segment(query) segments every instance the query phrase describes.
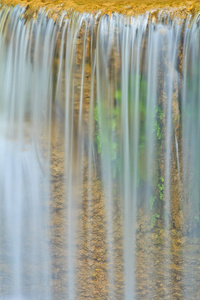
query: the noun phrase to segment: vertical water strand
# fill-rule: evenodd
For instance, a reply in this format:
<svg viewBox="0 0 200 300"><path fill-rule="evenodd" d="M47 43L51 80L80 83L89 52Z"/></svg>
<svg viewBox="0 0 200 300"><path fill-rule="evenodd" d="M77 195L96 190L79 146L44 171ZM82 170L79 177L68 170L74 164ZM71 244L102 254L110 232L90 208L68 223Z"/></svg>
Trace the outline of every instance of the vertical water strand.
<svg viewBox="0 0 200 300"><path fill-rule="evenodd" d="M92 226L93 222L93 196L94 198L93 183L97 176L97 167L95 159L94 131L95 125L95 83L96 61L96 49L94 49L95 37L95 32L97 25L97 21L98 15L93 17L91 15L90 24L90 32L89 57L89 61L91 66L90 73L91 71L90 78L90 102L89 106L88 129L88 148L87 152L88 168L88 173L87 196L87 202L88 200L86 211L87 209L86 241L87 249L94 249L93 243L92 239L94 234ZM88 275L89 280L87 282L89 285L89 281L94 273L94 267L88 264L85 271ZM90 294L91 297L95 297L94 293L95 287L94 287ZM95 259L94 252L92 258Z"/></svg>
<svg viewBox="0 0 200 300"><path fill-rule="evenodd" d="M88 167L88 161L86 162L87 137L88 127L87 129L88 115L86 118L86 83L86 72L87 74L86 66L87 56L89 45L89 37L90 21L91 15L87 14L83 14L80 20L80 25L79 32L77 36L77 50L75 55L76 63L75 70L79 75L77 80L78 84L77 85L75 79L73 88L75 109L74 121L75 125L74 130L74 136L76 148L77 148L75 158L75 166L76 178L74 182L74 188L77 189L78 187L78 193L76 190L77 203L75 208L77 215L77 219L75 239L77 244L77 238L79 237L80 229L80 221L78 218L79 212L82 209L84 193L83 193L86 170ZM78 272L76 271L75 277L76 283L76 294L78 297L77 290L78 276ZM76 255L75 260L77 269L78 255L76 250ZM76 112L76 105L78 108L78 112Z"/></svg>
<svg viewBox="0 0 200 300"><path fill-rule="evenodd" d="M191 18L188 18L188 19L185 25L184 32L183 56L183 93L181 105L182 109L182 114L181 123L182 127L183 137L188 135L188 131L191 130L186 125L187 109L186 111L187 99L187 81L189 53L190 47L190 36L191 38L190 31L191 31L190 26ZM183 174L183 187L187 187L187 184L186 184L188 180L187 171L185 171L189 169L189 162L186 158L189 150L186 138L182 138L182 148L183 156L182 154ZM184 207L186 204L185 199L184 201ZM184 190L184 195L186 192L186 190Z"/></svg>
<svg viewBox="0 0 200 300"><path fill-rule="evenodd" d="M189 163L190 160L189 155L190 151L189 147L188 138L190 136L191 130L187 120L191 118L191 110L188 111L187 103L189 102L188 99L188 76L189 78L190 48L191 47L190 40L191 36L190 34L191 30L190 25L191 19L188 19L185 25L184 35L183 54L183 93L181 105L182 110L181 116L182 138L182 157L183 179L182 177L183 185L183 216L188 218L188 211L187 206L188 208L189 192L190 190L188 182L191 182L190 176ZM183 265L184 269L183 271L184 279L183 277L184 287L184 297L187 298L189 294L187 289L188 277L189 270L186 257L187 257L185 250L183 252ZM186 232L187 228L186 222L182 227L183 232Z"/></svg>
<svg viewBox="0 0 200 300"><path fill-rule="evenodd" d="M44 217L41 213L41 225L45 228L44 232L46 244L42 249L41 254L45 259L43 267L44 273L46 272L44 280L45 290L43 294L43 298L50 298L52 294L50 287L51 273L51 262L49 246L47 242L50 238L49 225L50 227L50 219L49 215L50 211L50 192L51 188L50 175L50 156L51 146L52 114L52 106L54 98L53 91L53 62L57 40L57 33L58 29L53 20L48 20L48 25L45 30L45 39L43 57L43 63L42 67L44 71L43 75L46 81L44 93L43 109L45 113L44 118L45 123L44 124L45 137L46 141L43 147L43 164L45 169L46 175L45 187L44 194L44 203L46 211ZM46 49L50 50L46 53ZM47 18L48 18L48 13L46 14Z"/></svg>
<svg viewBox="0 0 200 300"><path fill-rule="evenodd" d="M146 77L147 84L146 91L145 98L145 121L144 128L145 136L144 147L141 141L140 148L145 147L146 165L145 167L146 175L144 178L146 179L146 186L144 208L147 213L151 215L155 209L155 197L154 184L156 152L156 138L155 134L156 110L158 99L157 92L158 94L158 81L159 59L159 35L157 29L157 25L153 22L149 21L148 33L147 42L144 65L148 66L142 75L144 81ZM148 290L151 291L150 287L154 284L155 280L155 261L152 256L149 250L151 246L151 240L149 240L147 235L146 241L145 252L145 258L146 268L151 269L151 273L147 272L148 276L147 280L148 286ZM154 298L156 295L155 291L154 291L148 295L148 299Z"/></svg>
<svg viewBox="0 0 200 300"><path fill-rule="evenodd" d="M132 179L131 190L132 199L131 200L130 209L132 213L132 219L130 225L131 235L133 240L132 249L132 258L134 261L133 269L134 271L134 277L129 279L129 288L131 288L131 297L134 298L136 297L135 293L136 289L135 282L135 274L136 248L136 231L137 209L141 201L141 197L138 192L138 182L140 172L139 159L139 135L141 127L140 117L141 93L140 95L141 71L142 56L144 49L144 44L148 19L148 14L143 16L139 16L136 20L132 19L131 25L133 32L136 30L136 34L133 43L131 57L132 62L131 67L131 76L132 74L131 83L133 87L131 90L131 103L133 112L132 117L133 120L131 124L130 134L130 138L132 141L132 146L131 150L132 154L132 161L131 168L132 166L132 171L130 175ZM127 290L126 300L129 296L129 292ZM131 256L129 259L131 260ZM128 259L127 262L128 265Z"/></svg>
<svg viewBox="0 0 200 300"><path fill-rule="evenodd" d="M67 265L68 269L67 280L67 295L69 299L73 299L71 293L75 292L74 291L74 277L70 273L71 267L70 262L71 264L71 259L70 255L72 255L69 242L70 243L71 239L69 239L70 227L70 217L69 213L70 205L70 197L72 197L70 188L72 183L72 174L70 174L72 161L71 153L72 149L72 145L71 130L73 129L72 124L72 114L73 112L71 108L71 97L70 99L71 93L71 81L72 79L70 75L72 71L73 45L73 35L72 37L73 32L71 28L71 23L67 31L67 40L65 58L65 139L65 170L66 192L65 190L66 195L66 199L68 199L68 203L66 204L67 218L67 251L68 249L67 257ZM71 285L71 290L69 289Z"/></svg>
<svg viewBox="0 0 200 300"><path fill-rule="evenodd" d="M67 288L66 284L67 280L67 272L62 271L67 269L67 259L66 250L67 244L66 240L67 236L66 232L67 230L66 226L67 222L66 217L67 213L66 208L65 185L65 179L64 175L65 169L65 156L64 152L65 140L64 141L65 135L64 131L65 127L65 62L66 50L67 32L70 25L70 20L67 16L67 12L62 12L60 16L56 21L56 45L53 59L52 78L52 88L53 92L52 109L51 142L51 184L50 188L51 194L51 242L50 246L51 250L51 271L50 273L52 277L51 286L51 298L53 299L57 297L66 297L67 293ZM62 250L63 256L60 255Z"/></svg>
<svg viewBox="0 0 200 300"><path fill-rule="evenodd" d="M32 282L32 288L29 290L32 298L35 294L35 285L42 285L40 292L41 296L48 297L50 292L49 286L50 274L50 259L48 246L49 236L49 192L50 188L49 181L50 139L51 119L51 110L52 90L51 73L52 59L54 51L54 25L50 20L49 24L45 18L41 20L41 27L44 26L42 30L38 32L34 29L38 20L32 23L32 28L30 31L30 42L33 46L37 38L37 32L39 41L46 32L44 40L43 49L39 44L35 43L35 51L32 57L32 52L28 52L26 64L28 69L32 69L31 62L34 61L34 67L30 75L26 79L27 84L29 82L27 95L29 98L27 110L30 122L31 130L28 134L33 155L31 165L27 158L27 167L34 177L29 179L31 183L30 189L31 193L28 195L29 203L29 209L31 206L31 211L29 214L29 220L25 221L30 233L30 252L29 262L32 266L32 272L30 279ZM31 84L32 80L38 88L38 94L30 96L30 92L32 88ZM49 53L44 53L44 48L49 49ZM47 60L41 58L47 54ZM39 267L41 273L38 277Z"/></svg>
<svg viewBox="0 0 200 300"><path fill-rule="evenodd" d="M170 266L171 261L170 248L171 244L170 235L170 217L171 201L170 197L171 195L170 190L170 186L171 162L171 151L172 119L172 88L173 80L172 78L174 70L173 69L173 65L171 59L171 49L170 45L173 41L171 39L171 34L173 34L171 25L168 29L166 26L162 26L161 33L163 36L163 45L165 46L164 55L165 62L162 69L163 75L163 93L162 97L163 106L163 110L166 110L166 122L163 135L164 135L165 145L161 151L165 151L165 162L160 174L159 182L164 180L165 203L164 210L164 218L165 238L165 242L164 247L165 251L163 267L165 284L168 288L167 293L165 297L169 296L172 290L171 281L171 273L168 267ZM160 193L160 189L158 188L158 189Z"/></svg>
<svg viewBox="0 0 200 300"><path fill-rule="evenodd" d="M15 38L14 39L15 33L16 29L17 31L18 20L16 16L16 7L15 10L13 9L8 17L6 24L4 26L4 31L2 34L3 38L4 36L4 41L2 44L2 52L5 56L7 60L7 65L5 65L5 60L3 64L3 60L2 63L5 72L4 79L4 87L2 90L2 106L5 107L5 114L6 114L5 118L8 119L10 115L12 107L11 97L12 93L12 88L11 90L9 86L10 82L9 80L13 81L13 75L11 71L12 70L12 66L14 62L13 59L14 53L13 49ZM12 33L11 31L11 27L13 28ZM9 108L9 104L11 107L10 111ZM8 39L9 35L10 33L10 39ZM11 44L11 47L7 46ZM6 52L7 49L7 54Z"/></svg>
<svg viewBox="0 0 200 300"><path fill-rule="evenodd" d="M79 116L79 125L78 132L80 132L82 124L83 110L83 92L84 88L85 70L85 63L88 44L87 46L88 30L88 28L90 21L91 16L88 14L87 14L83 16L84 18L83 23L84 27L83 42L82 57L81 72L80 93L80 99ZM83 155L80 156L83 157ZM83 146L83 143L82 144Z"/></svg>
<svg viewBox="0 0 200 300"><path fill-rule="evenodd" d="M32 129L27 133L30 140L30 147L33 152L31 164L27 159L27 168L32 172L33 180L29 178L31 185L29 188L31 192L28 197L29 201L28 205L31 210L29 214L29 220L26 221L26 225L30 234L30 241L29 262L32 266L32 273L30 277L32 284L29 292L31 297L35 297L35 286L42 284L40 291L41 297L49 297L50 293L50 258L48 246L49 238L49 216L50 172L49 168L50 160L50 141L51 119L52 84L51 77L52 60L55 46L54 43L55 39L54 35L55 31L54 25L51 20L49 23L45 14L43 14L41 19L39 14L38 19L31 22L31 29L29 33L30 40L29 41L32 47L35 47L32 53L30 45L26 63L27 68L31 70L29 75L26 80L28 85L27 95L29 99L28 104L28 126ZM37 87L37 92L36 94L33 85ZM36 30L39 23L39 31ZM39 268L41 273L38 276ZM45 50L46 47L49 51ZM34 64L32 69L33 62Z"/></svg>
<svg viewBox="0 0 200 300"><path fill-rule="evenodd" d="M158 101L157 96L158 77L159 55L158 57L159 49L159 35L157 31L156 25L150 22L148 32L148 42L146 51L147 77L147 84L146 107L146 112L145 129L146 143L147 167L146 165L147 173L147 180L149 184L147 187L146 196L146 207L148 207L150 198L152 194L152 186L154 169L155 149L155 117L157 101Z"/></svg>
<svg viewBox="0 0 200 300"><path fill-rule="evenodd" d="M87 92L89 93L90 88L88 85L87 79L88 69L87 71L88 52L90 45L89 41L91 37L90 34L91 19L93 19L93 16L89 14L84 14L82 23L80 29L80 36L81 42L78 46L77 50L80 50L77 54L77 59L79 63L79 71L80 75L79 80L80 88L79 86L80 91L74 91L78 93L78 102L79 106L78 111L77 137L77 150L78 148L77 157L77 165L78 187L80 188L79 203L83 208L84 197L84 193L82 192L85 180L86 173L88 175L89 160L88 159L88 133L90 129L88 126L89 119L88 121L87 100ZM79 230L82 222L78 222L77 226ZM89 222L88 227L92 226ZM77 238L80 231L78 231ZM78 283L77 275L76 278ZM90 178L88 178L89 183ZM89 199L87 199L89 204ZM87 186L85 189L87 190Z"/></svg>
<svg viewBox="0 0 200 300"><path fill-rule="evenodd" d="M66 182L67 216L67 249L68 271L68 283L67 287L68 299L75 299L76 270L76 247L75 243L77 230L77 205L80 205L81 195L81 182L83 169L83 165L79 166L80 158L83 148L83 140L79 140L80 133L78 130L75 117L76 117L74 108L75 104L75 80L74 75L72 76L73 72L76 72L76 45L77 39L84 21L84 16L75 14L68 29L67 36L66 54L65 63L65 87L66 91L65 106L65 163L66 161L65 170Z"/></svg>
<svg viewBox="0 0 200 300"><path fill-rule="evenodd" d="M22 221L23 199L22 197L23 193L23 171L20 164L18 164L18 159L14 164L14 175L15 181L14 186L14 190L16 194L15 202L12 203L12 210L14 214L11 217L10 212L10 208L7 212L12 219L11 222L15 220L12 226L14 228L12 249L15 250L13 254L15 258L13 264L13 286L14 296L19 297L22 293L22 252ZM14 134L13 130L16 130L17 141L15 150L17 155L20 159L23 142L23 127L20 125L23 125L23 117L24 101L23 97L20 97L20 101L18 101L18 87L21 82L17 82L19 77L20 71L20 66L23 62L23 55L24 53L20 46L20 42L23 41L23 23L18 21L14 38L14 47L12 71L10 70L13 73L12 90L10 99L11 103L11 109L8 120L8 124L11 126L9 134L13 135ZM9 200L13 201L13 197ZM22 53L19 51L22 50Z"/></svg>
<svg viewBox="0 0 200 300"><path fill-rule="evenodd" d="M12 12L13 21L8 19L7 31L4 32L5 36L9 34L9 30L14 24L11 22L16 22L17 26L14 26L13 36L10 37L8 44L3 45L9 49L5 55L5 60L6 71L3 81L5 87L10 84L13 87L2 94L2 102L6 111L6 121L8 129L5 136L7 140L5 139L6 152L5 183L4 194L3 198L7 207L7 216L5 221L6 231L6 238L10 244L8 253L12 262L10 269L14 281L11 280L12 288L5 291L12 297L34 297L36 289L41 296L48 297L49 295L48 289L49 285L47 264L50 264L43 259L48 257L47 239L48 213L48 184L49 180L48 171L48 155L42 159L40 152L44 145L40 138L33 137L34 129L31 125L32 120L30 108L31 102L30 96L32 71L31 62L32 59L30 50L29 37L33 35L31 22L25 26L24 21L20 19L20 15L24 11L17 7ZM49 105L49 109L45 111L46 117L44 123L48 123L51 107ZM42 127L41 122L37 133L41 137ZM38 264L40 267L40 276L38 276ZM41 99L39 94L36 103ZM37 251L34 251L34 247L37 247ZM10 95L7 94L10 89ZM46 70L48 75L50 72ZM26 286L30 284L29 288ZM39 198L42 202L38 201Z"/></svg>
<svg viewBox="0 0 200 300"><path fill-rule="evenodd" d="M22 229L21 224L22 201L21 197L22 193L22 180L21 167L17 159L13 159L13 167L5 156L5 159L8 163L8 172L5 176L6 180L5 184L10 185L10 180L12 176L16 177L16 181L14 182L12 187L16 194L15 200L11 194L11 188L5 186L3 197L4 203L4 213L6 217L5 226L5 236L10 242L7 251L9 250L10 258L13 261L11 274L11 278L12 285L11 290L15 296L19 296L21 292L21 270L20 266L21 260L21 244L22 238L20 234ZM11 93L9 94L9 98L3 96L6 94L2 94L2 103L4 108L6 109L5 128L8 127L7 133L10 137L14 137L15 135L19 138L16 142L16 152L15 157L20 156L20 148L22 145L22 138L19 123L23 122L23 120L18 118L18 105L21 109L21 103L16 103L15 94L16 90L15 80L18 77L13 76ZM21 24L15 22L19 12L16 9L11 12L10 18L8 21L7 29L11 23L13 24L16 34L16 38L12 37L10 41L12 46L12 43L17 54L20 41L19 40L19 33L21 29ZM15 57L13 49L8 53L8 59L10 59L7 71L5 75L7 80L9 80L11 74L15 75L18 71L18 66ZM5 153L8 153L12 155L12 146L3 139L1 143L3 147L5 144ZM10 101L11 111L5 101L6 100ZM4 59L7 59L5 51ZM14 66L14 70L12 69L12 65ZM6 131L2 134L6 135ZM9 32L5 31L6 35ZM4 48L5 44L3 44Z"/></svg>
<svg viewBox="0 0 200 300"><path fill-rule="evenodd" d="M173 226L173 217L172 215L173 201L179 201L179 199L175 199L171 193L171 185L173 181L170 175L174 173L173 166L174 155L171 153L172 149L172 141L174 141L173 118L172 120L173 112L173 106L176 100L175 89L178 82L177 62L178 60L178 51L180 40L180 36L182 28L181 24L177 25L178 20L175 19L172 24L171 27L167 33L167 60L168 68L166 71L166 76L164 86L167 104L166 102L166 143L165 170L164 182L165 196L165 225L166 235L165 246L168 251L165 260L166 260L165 271L170 274L166 274L166 278L169 278L168 285L168 294L170 290L172 293L171 278L172 275L169 269L169 265L171 264L172 258L170 255L171 241L170 230Z"/></svg>
<svg viewBox="0 0 200 300"><path fill-rule="evenodd" d="M4 130L5 125L4 124L3 119L5 116L3 118L3 114L5 115L5 103L3 108L2 94L3 88L3 82L4 74L2 70L4 71L4 63L5 51L4 47L5 41L5 35L3 35L3 31L6 24L7 17L9 16L10 11L8 8L4 9L1 10L0 15L0 69L0 115L1 119L0 126L0 139L1 143L0 156L0 198L3 199L5 185L3 180L4 176L3 172L2 172L4 164L5 148L2 143L2 136L5 129ZM0 246L1 244L0 251L0 258L1 256L0 262L1 266L3 266L3 262L4 252L5 251L2 246L4 244L6 249L6 244L5 246L4 242L6 235L4 212L5 203L2 199L0 202ZM0 286L2 287L6 285L7 284L4 279L4 272L1 272L0 277ZM1 291L4 292L4 288L1 288Z"/></svg>
<svg viewBox="0 0 200 300"><path fill-rule="evenodd" d="M194 291L194 298L198 297L199 295L198 289L195 290L198 280L194 274L198 274L199 266L199 240L195 242L195 238L200 238L199 230L200 226L200 188L199 184L200 178L200 140L199 136L200 128L200 55L199 51L200 45L200 29L199 27L200 15L198 15L193 26L194 30L191 34L192 37L191 42L192 46L191 59L191 67L192 89L192 94L191 96L193 104L192 103L194 115L192 125L192 129L190 133L192 140L192 147L191 151L192 157L192 181L193 185L191 193L191 203L192 207L191 224L193 222L193 232L191 231L189 236L191 241L193 240L195 245L194 250L190 252L191 258L191 262L192 266L191 271L192 275L191 286Z"/></svg>
<svg viewBox="0 0 200 300"><path fill-rule="evenodd" d="M73 193L72 188L73 172L72 174L73 158L72 156L73 150L73 103L71 97L71 90L72 80L71 75L73 71L73 51L75 43L75 40L73 36L74 32L74 27L75 25L74 22L68 27L67 34L67 39L65 61L65 164L66 196L67 204L66 202L67 218L67 268L68 272L67 277L67 296L69 300L74 299L75 289L75 282L74 257L74 251L75 253L74 245L72 245L72 241L74 241L72 235L74 232L72 220L72 197Z"/></svg>
<svg viewBox="0 0 200 300"><path fill-rule="evenodd" d="M76 162L77 184L79 191L77 213L83 215L87 214L85 210L88 205L88 212L90 212L91 199L84 197L88 192L88 186L91 180L88 176L89 169L90 157L88 157L89 145L88 134L93 127L89 128L89 123L92 127L91 120L91 114L89 117L89 112L92 113L89 107L91 104L91 99L89 99L89 93L91 93L91 89L94 89L89 82L89 76L91 76L91 69L89 68L91 40L91 32L94 19L92 15L88 14L82 14L82 20L78 37L80 43L78 43L76 57L77 73L79 74L78 79L78 87L75 86L75 92L77 95L78 110L75 122L77 122L77 134L75 131L75 140L77 139L77 155ZM94 254L90 249L95 249L91 244L91 248L86 244L79 244L76 257L78 267L76 277L76 287L76 295L79 296L79 289L80 285L79 280L79 273L83 274L89 279L91 273L93 274L92 266L90 263L90 269L84 265L82 270L80 272L79 253L83 253L87 248L88 254L87 260L89 261L92 257L91 253ZM77 221L77 234L76 239L78 243L82 229L87 228L91 230L93 223L90 216L87 215L87 217ZM95 288L92 284L90 296L91 296ZM87 280L88 290L91 282ZM87 230L85 230L84 235L88 234ZM85 291L87 296L89 292ZM85 183L87 177L87 185ZM82 277L81 280L85 280Z"/></svg>
<svg viewBox="0 0 200 300"><path fill-rule="evenodd" d="M137 43L136 56L136 62L135 69L136 73L135 82L135 94L134 113L135 111L134 118L134 122L133 129L134 127L133 150L133 156L134 154L133 163L133 177L134 181L133 188L133 214L135 221L133 225L134 231L134 258L136 261L136 239L137 229L136 224L137 226L138 207L142 205L143 200L143 196L139 188L141 185L143 170L142 171L143 165L141 162L140 155L142 141L142 134L144 125L142 119L144 118L143 105L145 98L145 94L146 84L144 84L144 76L142 68L143 68L143 54L146 50L146 44L147 32L149 15L147 12L145 15L139 18L138 26L140 27L140 33L137 38L138 39ZM136 296L136 278L135 274L136 270L136 263L134 266L134 293ZM135 120L136 118L136 111L138 111L138 126ZM147 137L143 138L146 139Z"/></svg>
<svg viewBox="0 0 200 300"><path fill-rule="evenodd" d="M183 250L184 264L184 296L198 298L197 279L195 275L199 266L198 259L199 251L198 253L199 246L198 242L199 220L200 213L199 209L200 205L199 194L200 191L198 182L200 177L199 170L199 153L200 149L199 134L200 119L199 115L200 105L200 100L199 96L200 92L199 88L200 80L200 72L199 74L200 64L199 47L200 43L199 14L190 24L186 23L184 46L184 74L183 72L184 80L183 87L182 112L183 158L183 167L184 171L183 176L184 190L183 188L184 196L184 210L183 210L185 222L184 223L184 230L187 234L187 243Z"/></svg>
<svg viewBox="0 0 200 300"><path fill-rule="evenodd" d="M50 256L48 247L49 235L48 229L50 224L49 212L50 178L50 151L52 100L52 66L56 40L55 35L56 29L53 20L48 19L46 14L42 12L39 14L38 19L33 22L33 32L31 42L34 48L33 56L29 57L29 63L33 62L33 66L31 78L35 84L29 88L32 90L31 97L31 114L30 116L32 129L31 136L32 145L41 174L40 176L34 176L35 184L39 187L38 194L34 192L31 196L31 202L32 208L30 222L30 226L36 229L32 234L33 245L30 252L32 256L32 262L37 267L33 268L32 277L34 282L39 284L40 280L42 281L44 286L40 293L44 297L49 297L50 289L49 287L51 274L50 273ZM44 260L40 267L42 271L41 276L38 276L39 261ZM32 289L32 298L35 294L35 289L33 284ZM33 166L33 171L37 172Z"/></svg>
<svg viewBox="0 0 200 300"><path fill-rule="evenodd" d="M130 70L132 61L131 60L131 53L133 45L135 38L136 29L132 26L126 26L124 23L121 30L122 32L121 43L122 51L121 49L122 60L121 73L122 71L121 78L121 128L123 133L122 138L121 144L122 150L123 172L123 179L122 194L124 205L124 264L125 292L125 299L133 299L133 295L132 284L134 271L133 242L131 226L132 221L131 198L131 174L130 169L129 136L130 138L129 129L129 94ZM132 20L127 20L128 24Z"/></svg>
<svg viewBox="0 0 200 300"><path fill-rule="evenodd" d="M172 290L171 281L171 274L168 268L171 262L170 247L171 242L170 239L170 230L171 202L170 195L171 195L170 191L171 177L170 179L171 171L171 152L172 118L172 100L173 78L174 66L171 60L172 58L171 53L172 49L170 44L174 42L171 38L171 34L174 34L171 27L167 33L166 31L166 40L167 48L166 53L166 61L168 66L170 70L164 69L164 94L166 102L166 138L165 161L165 174L164 178L165 188L165 200L164 223L164 227L166 232L165 245L166 252L165 259L164 267L165 275L165 280L168 287L168 295L165 295L166 298L170 294ZM169 78L165 78L168 74Z"/></svg>
<svg viewBox="0 0 200 300"><path fill-rule="evenodd" d="M191 122L191 117L192 113L191 108L188 112L188 108L190 108L188 99L189 93L188 87L189 87L188 81L190 72L190 59L191 43L190 45L191 34L190 34L194 27L190 28L191 25L189 21L185 25L184 35L183 56L184 60L183 65L183 95L181 104L182 110L181 122L182 128L182 153L183 175L183 193L184 197L183 202L183 216L188 218L188 214L186 214L186 209L188 213L188 204L190 196L191 173L190 168L190 142L191 126L190 128ZM183 251L183 255L184 263L183 262L184 270L184 297L188 298L189 293L188 292L187 286L190 276L188 276L190 270L188 266L187 259L186 251Z"/></svg>
<svg viewBox="0 0 200 300"><path fill-rule="evenodd" d="M68 28L70 25L70 20L68 19L64 19L67 14L65 11L61 16L59 20L59 29L60 35L58 38L58 42L60 42L59 56L58 67L58 68L55 81L56 81L55 85L55 102L54 107L55 105L54 112L54 118L53 122L55 122L55 128L52 129L55 131L60 129L56 127L60 125L60 120L62 113L64 110L64 86L65 88L64 79L64 73L65 75L64 68L65 64L66 38ZM55 68L52 72L56 72ZM55 140L57 132L55 132Z"/></svg>
<svg viewBox="0 0 200 300"><path fill-rule="evenodd" d="M17 24L19 24L18 41L16 44L16 55L14 64L16 67L13 71L15 80L16 80L12 87L14 100L15 104L14 112L15 116L15 125L18 131L16 135L17 137L18 145L15 150L15 151L19 153L19 157L21 157L23 164L26 165L26 158L20 153L24 151L26 140L24 132L24 127L26 126L25 119L25 115L27 103L26 92L26 79L29 72L26 67L26 61L25 59L28 46L28 40L29 28L24 27L24 22L22 21ZM19 173L15 175L18 178L17 183L16 195L20 198L16 201L17 207L15 210L15 216L19 218L15 228L16 232L15 233L17 238L15 243L13 246L15 253L18 253L19 256L17 260L16 267L16 271L14 271L14 275L17 281L14 286L15 294L16 297L19 297L24 294L24 286L23 288L24 274L23 270L24 262L24 256L23 252L24 246L24 230L25 226L24 217L25 211L24 198L24 182L26 173L24 169L25 167L20 162L16 169ZM18 37L16 33L15 38Z"/></svg>
<svg viewBox="0 0 200 300"><path fill-rule="evenodd" d="M37 63L39 55L37 54L40 34L41 23L40 22L37 30L37 23L35 19L29 24L31 25L30 36L30 46L29 50L27 54L27 64L30 69L30 73L27 78L27 82L28 88L27 94L29 105L27 113L28 120L28 125L29 129L27 135L30 144L30 148L32 152L32 160L29 164L29 160L27 157L27 167L30 173L28 180L30 180L31 184L32 185L28 187L29 191L28 208L32 210L29 213L29 218L26 222L26 227L29 232L30 230L29 245L29 256L28 260L30 265L32 265L32 272L29 278L30 282L33 282L33 286L30 287L30 298L34 297L34 285L36 284L35 277L37 278L37 268L33 266L37 266L37 254L39 243L39 238L35 230L33 230L37 228L37 211L41 195L39 187L42 174L45 178L42 161L42 156L39 149L40 145L38 138L39 134L38 127L39 122L41 127L40 116L41 112L39 107L38 99L40 99L40 95L38 91L36 91L38 84L38 75L40 76L40 73L37 74ZM32 53L32 48L34 44L34 50ZM39 83L41 81L41 77L39 80ZM40 216L40 210L38 213ZM38 216L38 222L40 217Z"/></svg>
<svg viewBox="0 0 200 300"><path fill-rule="evenodd" d="M115 36L115 17L112 15L111 17L105 16L102 17L99 22L97 36L96 64L97 96L97 108L99 132L99 149L98 151L100 155L101 173L101 177L103 188L103 194L105 203L106 233L105 239L107 246L107 268L108 294L108 298L113 297L114 287L114 265L113 242L113 213L112 209L113 199L113 180L112 165L115 154L112 147L113 145L112 117L113 101L114 97L113 92L113 85L112 78L110 78L112 52Z"/></svg>

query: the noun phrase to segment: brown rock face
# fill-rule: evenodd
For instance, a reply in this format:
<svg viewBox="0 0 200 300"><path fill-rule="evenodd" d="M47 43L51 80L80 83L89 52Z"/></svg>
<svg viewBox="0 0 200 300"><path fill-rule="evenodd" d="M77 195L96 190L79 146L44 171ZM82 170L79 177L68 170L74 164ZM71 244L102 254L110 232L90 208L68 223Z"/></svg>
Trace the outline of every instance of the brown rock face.
<svg viewBox="0 0 200 300"><path fill-rule="evenodd" d="M49 0L3 0L2 3L10 5L17 5L26 6L26 17L28 18L36 16L35 13L37 13L39 9L44 7L51 12L52 16L55 18L64 10L74 10L80 12L89 12L94 13L100 10L103 14L107 14L109 15L113 12L115 12L129 16L130 15L136 15L145 13L147 11L153 11L156 15L156 11L162 9L167 8L168 12L171 9L175 9L175 14L178 16L185 17L186 14L195 14L200 10L200 5L198 0L185 1L177 0L143 0L142 2L137 0L119 0L108 2L96 0L90 0L86 1L80 0L65 0L67 1L60 0L52 1L54 0L47 1Z"/></svg>

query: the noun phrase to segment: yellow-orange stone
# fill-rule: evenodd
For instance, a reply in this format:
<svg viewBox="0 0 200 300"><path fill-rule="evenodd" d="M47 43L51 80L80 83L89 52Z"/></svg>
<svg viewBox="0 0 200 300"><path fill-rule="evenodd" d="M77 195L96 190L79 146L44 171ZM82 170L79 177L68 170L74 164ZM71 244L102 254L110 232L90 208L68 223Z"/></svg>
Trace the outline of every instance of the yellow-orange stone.
<svg viewBox="0 0 200 300"><path fill-rule="evenodd" d="M79 12L95 12L100 10L104 13L111 14L112 12L116 12L127 15L135 15L144 13L146 11L150 11L156 9L169 8L173 8L180 12L184 10L184 12L195 14L200 11L200 1L198 0L185 1L177 0L121 0L110 1L108 2L100 0L2 0L2 4L14 5L18 4L22 6L28 6L28 10L33 12L37 12L39 8L44 7L51 9L53 13L58 13L62 10L72 9Z"/></svg>

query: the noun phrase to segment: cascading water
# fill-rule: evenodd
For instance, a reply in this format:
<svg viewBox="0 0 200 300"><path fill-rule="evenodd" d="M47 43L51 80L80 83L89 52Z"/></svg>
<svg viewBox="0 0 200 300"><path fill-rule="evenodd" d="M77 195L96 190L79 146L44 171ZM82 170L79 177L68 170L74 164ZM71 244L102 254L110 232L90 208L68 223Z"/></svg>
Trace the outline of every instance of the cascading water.
<svg viewBox="0 0 200 300"><path fill-rule="evenodd" d="M200 234L200 201L199 197L200 163L200 139L198 135L200 124L200 56L199 52L200 42L199 18L172 19L169 12L160 12L156 19L150 14L128 18L114 13L110 16L97 14L62 13L56 21L48 17L48 12L41 10L36 18L25 21L23 17L24 8L3 6L0 13L0 271L0 299L200 299L200 281Z"/></svg>

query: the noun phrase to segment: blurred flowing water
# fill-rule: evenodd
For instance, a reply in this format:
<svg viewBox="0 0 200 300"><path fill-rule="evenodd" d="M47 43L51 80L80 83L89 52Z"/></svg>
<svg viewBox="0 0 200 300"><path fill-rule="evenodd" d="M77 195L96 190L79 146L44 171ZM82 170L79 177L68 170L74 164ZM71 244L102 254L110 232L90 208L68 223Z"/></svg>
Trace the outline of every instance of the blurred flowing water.
<svg viewBox="0 0 200 300"><path fill-rule="evenodd" d="M199 16L180 19L173 17L170 11L161 11L156 18L150 13L136 17L124 17L114 13L110 16L98 14L63 12L55 22L48 11L40 10L37 16L30 19L24 18L25 8L3 6L0 13L0 299L183 299L200 299L200 136L200 39Z"/></svg>

